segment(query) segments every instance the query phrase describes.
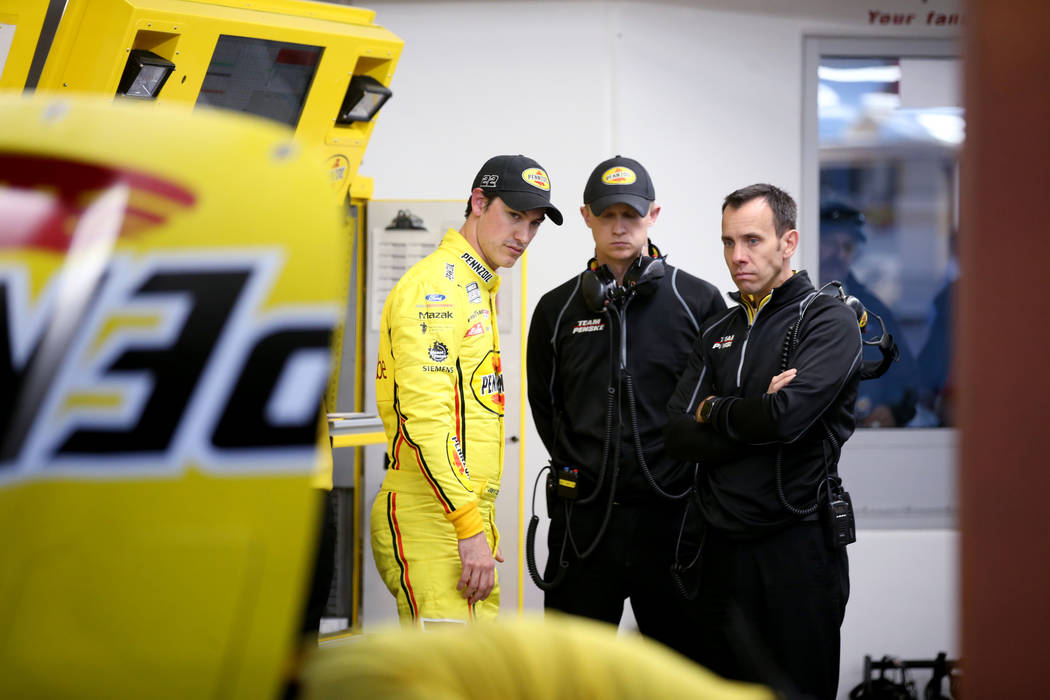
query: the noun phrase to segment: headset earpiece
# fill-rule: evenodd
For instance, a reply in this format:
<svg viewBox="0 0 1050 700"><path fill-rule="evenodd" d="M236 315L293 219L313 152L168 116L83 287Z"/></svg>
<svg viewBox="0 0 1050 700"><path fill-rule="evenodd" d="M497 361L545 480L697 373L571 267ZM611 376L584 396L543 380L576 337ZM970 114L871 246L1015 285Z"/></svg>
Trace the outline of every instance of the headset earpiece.
<svg viewBox="0 0 1050 700"><path fill-rule="evenodd" d="M899 350L880 315L871 312L881 331L881 335L874 340L862 340L863 345L878 346L882 356L881 360L862 361L858 374L861 380L875 379L885 374L893 362L899 358ZM861 301L856 297L846 294L840 281L830 281L818 290L818 295L822 293L829 287L833 286L837 291L838 298L855 313L859 327L864 331L870 319L869 314ZM788 337L785 341L784 357L787 358L788 349L792 336L790 330ZM801 320L801 316L792 329L797 329Z"/></svg>
<svg viewBox="0 0 1050 700"><path fill-rule="evenodd" d="M868 322L868 314L862 302L856 297L845 293L841 283L838 281L832 281L827 284L835 287L839 299L856 314L858 324L861 329L865 328Z"/></svg>
<svg viewBox="0 0 1050 700"><path fill-rule="evenodd" d="M637 285L639 281L653 259L644 255L642 255L633 262L624 275L623 286L625 289L629 289Z"/></svg>
<svg viewBox="0 0 1050 700"><path fill-rule="evenodd" d="M844 295L843 302L854 311L857 317L859 326L862 330L867 326L868 320L868 314L863 304L858 298L851 295Z"/></svg>
<svg viewBox="0 0 1050 700"><path fill-rule="evenodd" d="M666 269L663 257L653 257L642 255L631 264L625 274L622 286L617 284L615 278L607 265L598 265L596 258L590 261L587 268L582 274L580 289L588 309L596 313L602 312L610 302L620 297L636 293L649 294L654 289L648 284L664 276ZM651 245L651 252L656 248Z"/></svg>
<svg viewBox="0 0 1050 700"><path fill-rule="evenodd" d="M661 278L665 273L666 266L662 257L653 257L642 255L633 263L624 276L624 288L629 291L633 290L651 292L648 283Z"/></svg>
<svg viewBox="0 0 1050 700"><path fill-rule="evenodd" d="M614 298L617 286L615 279L607 265L597 265L596 261L592 260L587 269L582 274L580 289L586 306L591 311L597 313L603 312L608 303Z"/></svg>

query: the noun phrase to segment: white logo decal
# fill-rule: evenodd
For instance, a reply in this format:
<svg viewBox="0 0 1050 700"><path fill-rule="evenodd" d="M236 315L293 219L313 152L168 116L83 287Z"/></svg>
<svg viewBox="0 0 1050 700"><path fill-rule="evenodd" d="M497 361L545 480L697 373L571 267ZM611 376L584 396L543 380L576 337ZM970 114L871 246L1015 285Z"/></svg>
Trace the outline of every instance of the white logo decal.
<svg viewBox="0 0 1050 700"><path fill-rule="evenodd" d="M597 319L588 319L578 320L572 332L574 334L600 331L604 329L605 325L604 321L599 318Z"/></svg>
<svg viewBox="0 0 1050 700"><path fill-rule="evenodd" d="M212 471L257 468L261 460L282 462L274 445L313 452L317 407L328 381L328 339L339 313L333 304L286 305L265 311L265 302L281 269L281 256L264 248L224 252L221 260L211 252L190 251L142 258L114 256L94 289L85 297L73 323L53 323L63 312L56 279L32 301L24 268L0 264L0 327L7 327L8 358L0 374L7 377L0 401L5 412L18 408L26 421L12 432L0 461L0 482L41 471L45 464L49 474L75 473L126 478L129 473L175 473L191 462ZM246 413L244 403L250 395L257 401ZM267 437L280 433L280 443Z"/></svg>
<svg viewBox="0 0 1050 700"><path fill-rule="evenodd" d="M719 340L713 344L712 349L729 349L733 343L734 335L730 335L722 336Z"/></svg>

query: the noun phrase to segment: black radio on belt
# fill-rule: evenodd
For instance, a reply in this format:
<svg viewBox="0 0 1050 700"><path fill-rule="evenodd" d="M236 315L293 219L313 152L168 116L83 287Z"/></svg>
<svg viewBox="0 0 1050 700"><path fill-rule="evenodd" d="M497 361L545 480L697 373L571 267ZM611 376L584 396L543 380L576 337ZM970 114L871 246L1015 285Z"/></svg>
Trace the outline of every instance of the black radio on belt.
<svg viewBox="0 0 1050 700"><path fill-rule="evenodd" d="M560 498L567 500L576 500L578 497L578 479L579 471L577 468L563 467L557 471L557 493Z"/></svg>
<svg viewBox="0 0 1050 700"><path fill-rule="evenodd" d="M832 490L824 512L825 530L830 548L841 548L856 541L855 519L851 500L849 494L844 490L837 488Z"/></svg>

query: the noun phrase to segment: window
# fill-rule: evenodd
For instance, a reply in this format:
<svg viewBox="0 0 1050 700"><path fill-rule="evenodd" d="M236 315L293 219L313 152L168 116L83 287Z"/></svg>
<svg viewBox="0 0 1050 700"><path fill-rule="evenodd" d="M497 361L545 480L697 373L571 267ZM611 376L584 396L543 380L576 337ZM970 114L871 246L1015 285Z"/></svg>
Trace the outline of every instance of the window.
<svg viewBox="0 0 1050 700"><path fill-rule="evenodd" d="M822 284L838 279L848 293L859 298L873 317L864 337L869 340L881 335L880 321L897 342L901 355L882 378L861 383L856 408L859 427L938 427L954 425L951 337L952 299L958 272L954 256L958 217L958 155L964 135L964 118L959 94L960 66L943 42L896 42L904 46L876 46L877 41L824 41L810 47L810 60L816 63L815 89L806 96L815 102L815 124L809 133L816 145L815 172L806 173L805 221L819 223L819 245L806 252L805 261ZM865 346L865 360L879 358L879 350L874 346Z"/></svg>
<svg viewBox="0 0 1050 700"><path fill-rule="evenodd" d="M220 35L201 88L196 105L206 104L265 117L295 127L298 122L323 49L315 46L227 35Z"/></svg>

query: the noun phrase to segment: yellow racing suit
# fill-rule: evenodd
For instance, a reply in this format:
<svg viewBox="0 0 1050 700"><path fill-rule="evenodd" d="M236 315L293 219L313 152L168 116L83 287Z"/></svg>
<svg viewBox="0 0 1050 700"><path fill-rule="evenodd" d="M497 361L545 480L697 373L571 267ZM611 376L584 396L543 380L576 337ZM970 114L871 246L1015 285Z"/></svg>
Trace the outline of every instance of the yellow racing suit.
<svg viewBox="0 0 1050 700"><path fill-rule="evenodd" d="M470 607L456 587L462 572L457 541L484 532L494 552L498 546L493 507L502 474L504 435L504 398L495 299L500 278L480 260L471 245L455 229L447 231L438 249L411 268L388 295L382 316L376 378L377 405L386 433L389 468L371 513L371 537L376 565L387 587L396 598L400 618L405 624L471 620L495 616L498 609L498 578L490 597Z"/></svg>

